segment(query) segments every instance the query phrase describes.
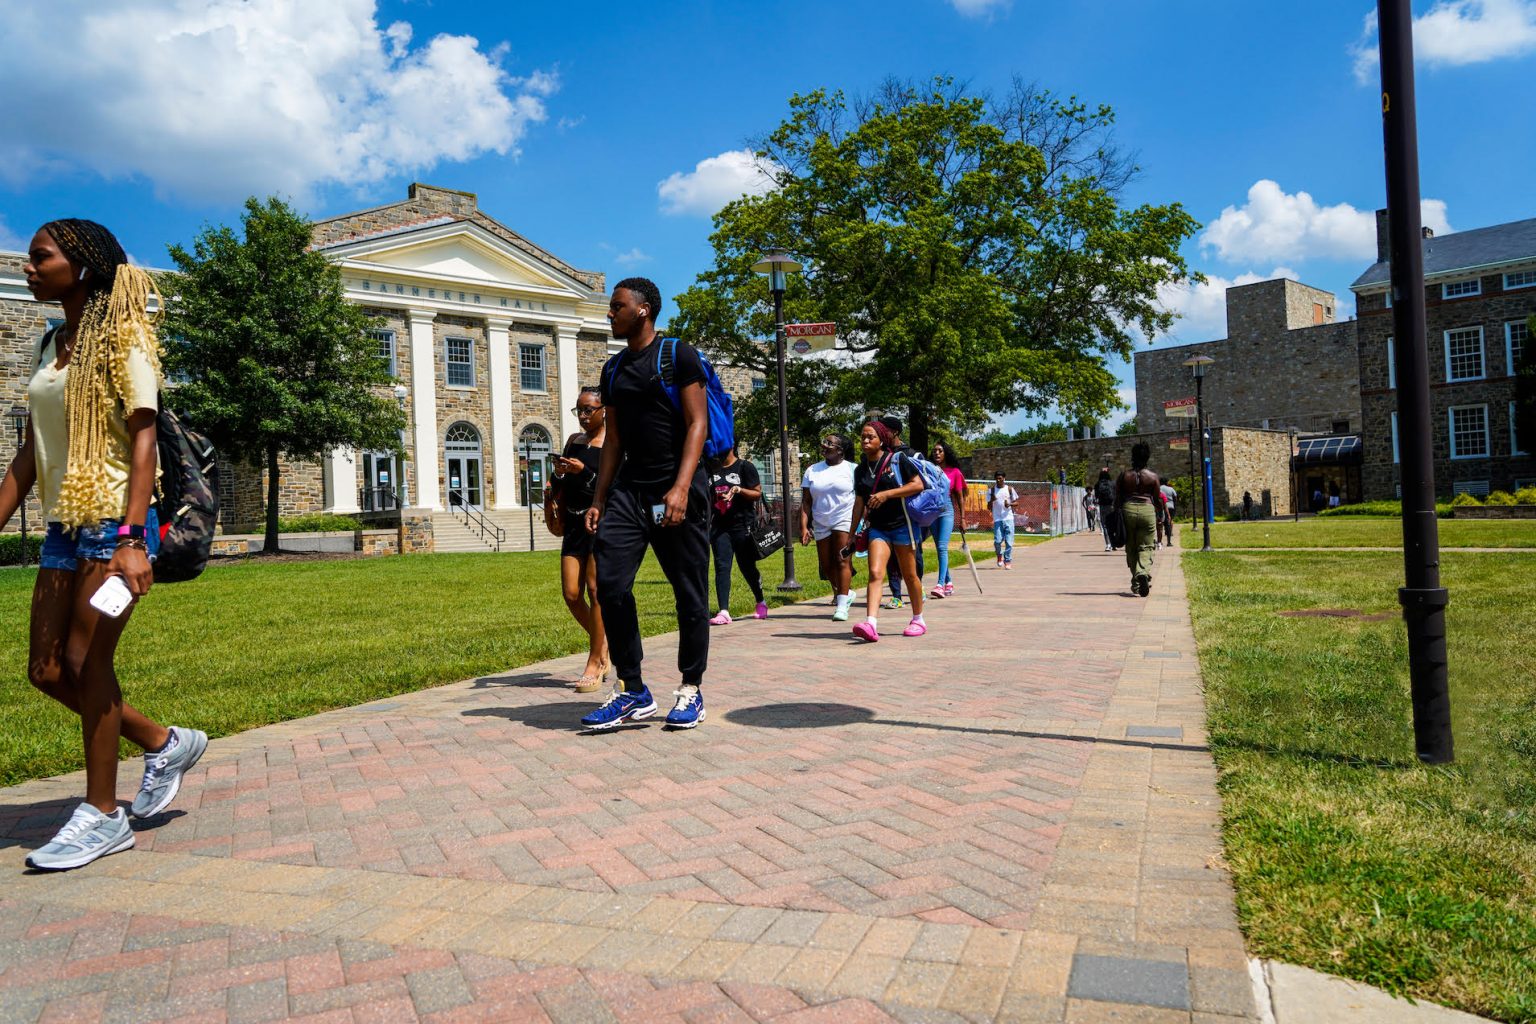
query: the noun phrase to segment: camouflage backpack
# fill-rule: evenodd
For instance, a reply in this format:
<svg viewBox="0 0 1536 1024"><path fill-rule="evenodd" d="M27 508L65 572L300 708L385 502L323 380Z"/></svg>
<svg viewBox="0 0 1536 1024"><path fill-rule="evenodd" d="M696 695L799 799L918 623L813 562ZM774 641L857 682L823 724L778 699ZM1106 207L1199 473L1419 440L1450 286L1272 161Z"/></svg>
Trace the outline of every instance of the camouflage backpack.
<svg viewBox="0 0 1536 1024"><path fill-rule="evenodd" d="M218 506L218 470L213 445L208 439L190 428L164 405L163 395L157 421L157 445L161 473L156 504L161 528L160 552L152 567L157 584L195 579L206 567L216 529Z"/></svg>

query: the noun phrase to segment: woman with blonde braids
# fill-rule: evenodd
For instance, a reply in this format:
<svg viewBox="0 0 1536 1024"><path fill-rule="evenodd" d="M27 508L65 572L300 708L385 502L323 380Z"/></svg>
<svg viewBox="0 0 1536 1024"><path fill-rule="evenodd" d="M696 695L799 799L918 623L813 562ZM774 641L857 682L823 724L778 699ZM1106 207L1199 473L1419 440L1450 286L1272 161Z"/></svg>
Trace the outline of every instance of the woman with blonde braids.
<svg viewBox="0 0 1536 1024"><path fill-rule="evenodd" d="M159 725L123 701L114 667L115 648L134 606L111 618L90 603L97 591L117 576L136 601L149 591L160 536L151 498L157 472L156 425L160 377L157 339L147 305L159 296L149 275L131 264L111 232L95 222L71 219L47 223L32 239L25 271L27 287L39 301L60 303L66 320L43 336L28 389L32 428L0 485L0 523L7 522L35 483L48 524L31 609L29 679L34 686L80 716L85 749L87 796L56 836L26 858L30 867L53 870L77 867L134 845L134 834L115 794L120 735L146 750L144 777L128 813L142 819L160 813L177 794L183 776L206 750L207 736L199 731Z"/></svg>

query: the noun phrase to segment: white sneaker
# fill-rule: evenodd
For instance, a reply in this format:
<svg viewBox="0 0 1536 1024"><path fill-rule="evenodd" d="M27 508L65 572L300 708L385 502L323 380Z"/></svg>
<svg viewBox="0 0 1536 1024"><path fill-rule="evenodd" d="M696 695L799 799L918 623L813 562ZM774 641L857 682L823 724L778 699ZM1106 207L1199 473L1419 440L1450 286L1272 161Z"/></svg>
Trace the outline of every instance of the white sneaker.
<svg viewBox="0 0 1536 1024"><path fill-rule="evenodd" d="M81 802L62 829L48 843L34 851L26 858L27 866L42 870L62 870L81 867L99 858L134 846L135 838L127 816L120 807L110 815L103 814L94 806Z"/></svg>

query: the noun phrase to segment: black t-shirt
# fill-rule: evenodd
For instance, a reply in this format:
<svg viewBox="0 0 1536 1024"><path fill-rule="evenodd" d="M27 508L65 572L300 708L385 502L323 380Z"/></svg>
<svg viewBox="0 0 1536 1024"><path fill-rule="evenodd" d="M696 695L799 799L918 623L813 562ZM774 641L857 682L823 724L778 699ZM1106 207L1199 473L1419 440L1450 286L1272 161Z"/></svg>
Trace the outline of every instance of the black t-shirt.
<svg viewBox="0 0 1536 1024"><path fill-rule="evenodd" d="M686 432L681 412L675 407L662 386L659 363L663 340L659 335L638 354L626 348L605 364L600 387L603 404L613 411L619 431L623 459L618 476L619 482L641 485L671 484L676 479ZM677 341L670 378L679 393L685 387L706 380L697 350L685 342Z"/></svg>
<svg viewBox="0 0 1536 1024"><path fill-rule="evenodd" d="M892 460L887 461L883 454L874 465L862 459L854 471L854 494L867 499L875 492L895 489L908 483L915 478L921 479L920 471L905 451L899 451ZM907 521L902 500L887 500L878 509L866 511L866 516L871 526L883 530L894 530L903 527ZM883 464L884 468L878 481L875 480L875 469ZM898 463L893 468L891 462Z"/></svg>
<svg viewBox="0 0 1536 1024"><path fill-rule="evenodd" d="M746 529L755 514L755 500L739 495L727 505L723 503L725 494L734 486L757 491L760 487L760 475L752 462L739 458L730 466L711 473L709 480L714 512L712 528L715 532Z"/></svg>
<svg viewBox="0 0 1536 1024"><path fill-rule="evenodd" d="M562 452L562 457L580 460L585 469L578 473L555 476L554 480L563 513L573 519L584 515L591 504L595 489L602 448L586 444L586 435L580 433L572 436Z"/></svg>

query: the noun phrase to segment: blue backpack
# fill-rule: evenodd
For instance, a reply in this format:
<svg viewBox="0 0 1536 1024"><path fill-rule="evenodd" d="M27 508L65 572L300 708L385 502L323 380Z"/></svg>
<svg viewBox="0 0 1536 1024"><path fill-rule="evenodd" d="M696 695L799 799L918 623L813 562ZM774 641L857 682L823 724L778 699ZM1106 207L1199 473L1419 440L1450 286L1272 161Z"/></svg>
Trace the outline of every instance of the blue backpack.
<svg viewBox="0 0 1536 1024"><path fill-rule="evenodd" d="M949 480L940 466L927 460L919 453L909 456L918 469L924 484L924 490L905 499L907 515L913 525L920 528L930 525L952 508ZM900 458L892 460L891 471L899 487L902 483L899 472Z"/></svg>
<svg viewBox="0 0 1536 1024"><path fill-rule="evenodd" d="M701 351L699 357L705 380L707 432L702 455L707 459L715 459L735 448L734 415L733 399L725 390L716 372L707 358ZM681 412L680 391L674 382L676 350L679 338L665 337L660 340L658 355L658 377L663 389L674 408ZM621 352L610 360L607 375L608 390L612 395L613 381L625 352Z"/></svg>

